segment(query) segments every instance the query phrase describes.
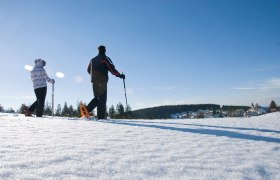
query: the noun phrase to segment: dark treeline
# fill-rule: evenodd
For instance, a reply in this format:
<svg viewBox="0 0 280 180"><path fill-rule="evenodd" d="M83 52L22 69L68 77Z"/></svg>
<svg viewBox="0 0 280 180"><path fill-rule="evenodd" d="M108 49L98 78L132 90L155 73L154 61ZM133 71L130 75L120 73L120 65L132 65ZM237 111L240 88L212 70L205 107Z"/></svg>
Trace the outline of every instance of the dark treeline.
<svg viewBox="0 0 280 180"><path fill-rule="evenodd" d="M78 101L75 107L71 106L73 105L68 105L66 101L62 107L59 103L55 111L55 116L70 117L80 117L80 105ZM114 104L113 106L112 104L108 110L108 106L106 109L106 114L111 118L119 119L120 118L126 118L129 111L131 111L131 109L129 105L128 106L126 109L122 104L123 103L118 103L115 108ZM51 115L52 111L50 105L49 106L47 102L44 113L46 115ZM94 112L90 112L91 117L92 116L96 116L96 114L93 114L97 111L92 111Z"/></svg>
<svg viewBox="0 0 280 180"><path fill-rule="evenodd" d="M192 111L194 112L200 110L211 110L215 111L216 110L220 110L220 105L214 104L196 104L192 105L174 105L162 106L150 108L143 109L132 111L132 114L133 118L138 118L143 119L141 118L148 119L161 119L170 118L171 113L172 114L184 112Z"/></svg>
<svg viewBox="0 0 280 180"><path fill-rule="evenodd" d="M54 112L54 116L67 117L80 117L80 102L78 102L77 101L76 106L70 105L66 102L65 101L63 105L59 104L55 107ZM124 118L131 118L131 110L130 106L126 107L123 106L122 103L118 103L115 108L114 104L113 106L112 104L108 110L108 106L106 110L107 116L109 116L111 118L117 119ZM50 103L47 101L44 108L44 111L43 115L47 116L51 116L52 114L52 110L51 103ZM20 108L17 112L20 113L24 114L28 109L28 107L26 104L22 104ZM96 116L96 114L94 114L95 110L94 112L90 112L91 117L92 116Z"/></svg>
<svg viewBox="0 0 280 180"><path fill-rule="evenodd" d="M5 108L0 104L0 112L11 113L15 113L15 110L11 108L7 109L3 109Z"/></svg>
<svg viewBox="0 0 280 180"><path fill-rule="evenodd" d="M252 107L246 106L231 106L223 105L222 108L222 110L230 112L235 111L239 109L242 109L246 111L250 109Z"/></svg>
<svg viewBox="0 0 280 180"><path fill-rule="evenodd" d="M132 111L130 106L126 107L121 103L118 103L116 106L112 105L109 107L107 107L107 116L113 119L165 119L170 118L172 114L180 113L185 112L196 112L199 110L211 110L214 114L218 111L223 111L232 112L237 110L242 109L246 111L252 107L246 106L239 106L225 105L221 106L217 104L203 104L181 105L171 105L155 107L136 110ZM77 102L76 106L68 105L66 101L62 107L59 103L54 111L54 116L73 117L80 117L80 111L79 102ZM271 101L271 102L268 108L268 112L280 111L280 108L276 105L275 101ZM44 115L51 116L52 114L52 108L50 103L46 102L44 111ZM24 103L17 112L19 113L23 113L29 108ZM5 112L3 106L0 105L0 112ZM93 116L97 116L91 112L90 115ZM254 106L256 107L259 105L257 104ZM10 111L14 112L14 110Z"/></svg>
<svg viewBox="0 0 280 180"><path fill-rule="evenodd" d="M113 119L124 119L122 118L129 119L165 119L170 118L171 114L191 111L195 112L199 110L213 110L211 111L221 110L221 109L220 105L214 104L204 104L182 105L171 105L163 106L148 108L132 111L128 104L128 108L124 107L122 103L118 103L116 106L112 105L106 110L107 116ZM80 117L80 111L79 102L77 102L76 106L68 105L66 101L63 105L58 104L54 111L54 116L69 117ZM239 109L247 110L251 107L243 106L222 106L222 110L231 111ZM52 116L52 109L51 104L47 101L44 108L44 115L48 116ZM17 111L20 113L24 113L28 106L22 104L21 108ZM96 116L96 114L92 114L96 111L90 113L91 116Z"/></svg>

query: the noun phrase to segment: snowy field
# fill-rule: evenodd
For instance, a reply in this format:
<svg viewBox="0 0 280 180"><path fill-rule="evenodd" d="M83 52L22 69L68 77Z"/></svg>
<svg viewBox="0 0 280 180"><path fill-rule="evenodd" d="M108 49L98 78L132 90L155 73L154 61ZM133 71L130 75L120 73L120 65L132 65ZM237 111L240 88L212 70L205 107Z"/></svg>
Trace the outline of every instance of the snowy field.
<svg viewBox="0 0 280 180"><path fill-rule="evenodd" d="M0 179L121 179L177 179L271 179L280 180L280 113L274 113L256 117L244 118L198 119L172 120L117 120L89 121L61 118L37 118L0 114Z"/></svg>

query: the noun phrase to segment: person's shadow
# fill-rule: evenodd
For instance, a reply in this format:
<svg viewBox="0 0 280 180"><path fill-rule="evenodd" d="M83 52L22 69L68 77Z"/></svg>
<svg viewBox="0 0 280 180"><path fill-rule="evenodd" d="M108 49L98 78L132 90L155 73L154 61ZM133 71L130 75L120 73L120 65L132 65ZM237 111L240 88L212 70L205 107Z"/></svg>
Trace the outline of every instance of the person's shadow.
<svg viewBox="0 0 280 180"><path fill-rule="evenodd" d="M135 126L139 127L152 128L166 130L183 132L199 134L226 137L238 139L242 139L256 141L260 141L276 143L280 143L280 138L269 137L256 135L252 135L243 133L235 132L230 131L213 129L208 129L211 128L234 129L239 130L254 130L264 132L280 133L280 131L271 130L265 129L243 128L237 127L213 126L209 125L185 124L180 123L158 122L130 120L103 120L102 122L110 123L114 124L130 126ZM209 128L197 129L187 128L183 128L168 126L169 125L181 125L190 126L209 127ZM165 125L160 125L163 124Z"/></svg>

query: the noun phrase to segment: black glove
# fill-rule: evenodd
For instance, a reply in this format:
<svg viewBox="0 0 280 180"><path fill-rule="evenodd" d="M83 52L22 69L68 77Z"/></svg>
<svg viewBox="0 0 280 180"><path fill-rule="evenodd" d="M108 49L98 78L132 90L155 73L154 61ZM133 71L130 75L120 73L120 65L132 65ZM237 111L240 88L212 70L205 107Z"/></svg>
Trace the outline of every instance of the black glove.
<svg viewBox="0 0 280 180"><path fill-rule="evenodd" d="M118 74L120 75L116 76L122 79L125 79L125 75L122 73L123 74Z"/></svg>
<svg viewBox="0 0 280 180"><path fill-rule="evenodd" d="M52 79L52 84L56 83L55 82L55 81L56 80Z"/></svg>

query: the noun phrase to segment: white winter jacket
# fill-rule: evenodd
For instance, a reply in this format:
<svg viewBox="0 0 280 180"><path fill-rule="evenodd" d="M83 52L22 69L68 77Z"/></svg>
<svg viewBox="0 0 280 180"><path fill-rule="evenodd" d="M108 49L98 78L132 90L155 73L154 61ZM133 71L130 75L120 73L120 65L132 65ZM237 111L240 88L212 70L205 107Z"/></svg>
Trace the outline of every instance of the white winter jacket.
<svg viewBox="0 0 280 180"><path fill-rule="evenodd" d="M31 80L33 81L33 85L34 89L45 87L47 86L47 81L51 83L53 83L53 80L49 78L44 68L43 67L43 62L44 64L43 60L39 59L36 59L35 62L35 66L31 72Z"/></svg>

